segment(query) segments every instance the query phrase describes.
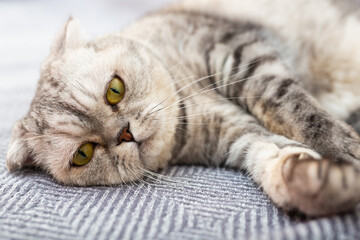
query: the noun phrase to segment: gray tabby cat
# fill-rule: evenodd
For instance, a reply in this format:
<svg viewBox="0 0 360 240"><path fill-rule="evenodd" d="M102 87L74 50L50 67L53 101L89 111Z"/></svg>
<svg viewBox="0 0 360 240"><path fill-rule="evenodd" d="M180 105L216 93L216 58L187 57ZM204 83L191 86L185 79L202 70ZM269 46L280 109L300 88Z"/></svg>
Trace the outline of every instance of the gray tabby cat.
<svg viewBox="0 0 360 240"><path fill-rule="evenodd" d="M345 120L360 131L360 22L358 6L346 1L316 0L240 0L209 0L205 1L185 1L145 16L123 31L89 41L84 40L76 20L70 19L56 38L50 52L41 69L41 76L35 96L27 115L15 124L7 156L7 166L12 171L27 166L38 166L50 173L60 182L71 185L110 185L135 181L146 175L172 164L195 164L244 169L272 200L278 206L286 210L297 209L306 214L316 216L346 211L354 207L360 200L360 136Z"/></svg>

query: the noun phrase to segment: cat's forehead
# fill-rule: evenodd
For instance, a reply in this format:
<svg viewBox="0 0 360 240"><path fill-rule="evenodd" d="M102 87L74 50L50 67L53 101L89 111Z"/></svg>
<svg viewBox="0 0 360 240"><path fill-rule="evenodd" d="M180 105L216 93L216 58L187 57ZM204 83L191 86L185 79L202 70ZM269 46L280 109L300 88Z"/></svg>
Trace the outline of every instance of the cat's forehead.
<svg viewBox="0 0 360 240"><path fill-rule="evenodd" d="M125 57L120 51L122 48L113 48L113 51L107 50L98 52L91 48L83 48L70 51L65 53L63 57L51 63L49 76L65 83L70 86L76 82L80 81L85 82L92 80L98 80L102 79L106 80L106 76L116 73L124 75L135 73L128 62L132 60L130 56ZM99 81L94 82L88 82L95 86Z"/></svg>
<svg viewBox="0 0 360 240"><path fill-rule="evenodd" d="M83 48L67 51L61 58L51 59L45 65L42 69L42 78L39 83L37 96L47 95L51 93L52 97L67 98L71 95L75 94L79 96L83 95L94 99L103 97L104 88L109 81L116 75L120 76L125 81L126 86L130 89L139 88L143 85L144 81L138 81L145 79L149 73L146 69L147 64L141 55L138 51L130 50L127 45L117 45L117 46L99 51L92 47Z"/></svg>

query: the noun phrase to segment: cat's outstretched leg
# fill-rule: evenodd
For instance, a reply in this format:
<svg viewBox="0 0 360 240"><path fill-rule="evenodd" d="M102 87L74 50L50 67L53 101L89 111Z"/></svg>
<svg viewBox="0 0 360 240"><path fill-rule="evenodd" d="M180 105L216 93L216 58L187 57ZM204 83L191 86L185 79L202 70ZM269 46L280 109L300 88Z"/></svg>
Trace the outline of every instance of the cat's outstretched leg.
<svg viewBox="0 0 360 240"><path fill-rule="evenodd" d="M248 96L253 96L260 95L260 99L252 98L242 99L238 101L243 105L265 125L269 129L273 132L301 142L316 150L324 156L335 162L349 163L360 166L360 139L358 134L346 123L336 119L320 107L316 101L310 94L306 92L300 84L290 78L285 79L281 76L275 76L269 77L263 76L245 83L243 95ZM274 82L269 83L269 79Z"/></svg>
<svg viewBox="0 0 360 240"><path fill-rule="evenodd" d="M183 143L172 158L173 164L200 164L245 169L253 179L279 207L290 210L297 209L309 215L317 216L341 212L352 209L360 200L360 174L352 164L336 161L326 158L308 146L297 141L272 133L267 129L253 116L233 104L225 102L212 105L202 104L201 100L197 104L193 104L180 119L187 119L179 123L179 134L177 138L179 143Z"/></svg>
<svg viewBox="0 0 360 240"><path fill-rule="evenodd" d="M253 178L276 204L284 209L289 210L297 209L308 215L315 216L326 215L346 211L354 207L360 200L360 172L350 164L338 163L320 156L320 154L301 144L278 135L267 136L263 136L256 133L250 133L242 136L231 146L230 153L225 165L231 167L241 167L247 170Z"/></svg>
<svg viewBox="0 0 360 240"><path fill-rule="evenodd" d="M232 99L236 98L236 103L240 105L257 118L267 128L273 132L305 144L318 152L323 156L335 162L342 163L350 163L360 167L360 137L351 127L344 122L338 120L325 111L306 89L307 84L300 78L295 77L292 73L288 65L283 61L276 48L271 45L267 39L253 37L236 45L238 40L234 38L229 44L229 48L232 48L233 54L228 57L227 62L233 63L233 67L238 67L229 74L221 78L213 78L213 82L218 86L217 90L227 97ZM210 67L209 73L216 71L216 65L211 65L215 60L210 53L208 61ZM214 51L218 49L215 44Z"/></svg>
<svg viewBox="0 0 360 240"><path fill-rule="evenodd" d="M212 79L220 93L236 102L259 120L261 124L274 133L288 137L284 141L292 139L307 146L293 146L279 142L281 137L277 135L271 139L267 136L255 134L241 136L231 148L231 153L226 165L236 167L244 167L277 205L287 209L296 208L309 215L324 215L348 210L360 201L360 174L358 170L360 166L360 137L351 127L344 122L338 120L323 109L307 90L306 83L293 75L288 65L284 63L277 50L263 38L251 38L238 44L231 41L229 48L234 47L233 54L226 58L228 63L232 63L233 70L226 76ZM209 54L208 63L210 73L216 72L216 65L211 65L216 59L214 54ZM239 157L245 161L238 161ZM214 51L218 49L215 44Z"/></svg>

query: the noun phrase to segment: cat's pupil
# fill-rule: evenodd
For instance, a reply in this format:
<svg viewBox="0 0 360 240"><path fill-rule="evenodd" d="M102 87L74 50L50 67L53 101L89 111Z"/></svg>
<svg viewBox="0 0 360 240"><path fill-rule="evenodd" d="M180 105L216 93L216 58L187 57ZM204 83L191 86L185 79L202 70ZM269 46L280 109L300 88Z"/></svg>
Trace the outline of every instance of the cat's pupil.
<svg viewBox="0 0 360 240"><path fill-rule="evenodd" d="M112 91L117 94L120 94L120 92L113 88L111 88Z"/></svg>
<svg viewBox="0 0 360 240"><path fill-rule="evenodd" d="M82 157L87 158L86 154L84 152L80 150L78 150L78 152Z"/></svg>

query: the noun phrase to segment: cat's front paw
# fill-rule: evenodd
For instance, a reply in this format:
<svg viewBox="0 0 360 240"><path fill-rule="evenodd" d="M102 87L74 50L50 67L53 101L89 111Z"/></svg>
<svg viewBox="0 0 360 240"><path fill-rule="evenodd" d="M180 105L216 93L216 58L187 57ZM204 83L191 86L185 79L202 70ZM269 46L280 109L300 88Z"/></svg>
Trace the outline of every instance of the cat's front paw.
<svg viewBox="0 0 360 240"><path fill-rule="evenodd" d="M317 159L304 152L299 154L293 154L289 156L283 161L282 168L282 175L289 197L289 203L288 208L295 208L308 215L316 216L325 215L347 211L353 208L360 200L360 173L356 167L349 163L338 163L325 158Z"/></svg>

